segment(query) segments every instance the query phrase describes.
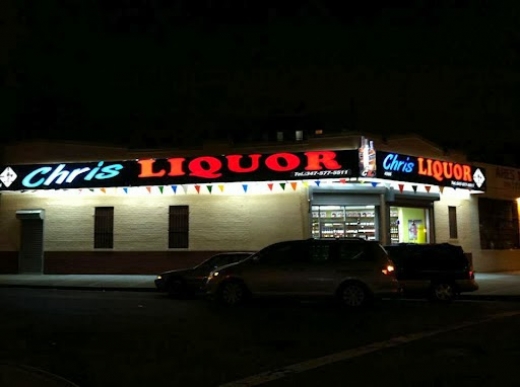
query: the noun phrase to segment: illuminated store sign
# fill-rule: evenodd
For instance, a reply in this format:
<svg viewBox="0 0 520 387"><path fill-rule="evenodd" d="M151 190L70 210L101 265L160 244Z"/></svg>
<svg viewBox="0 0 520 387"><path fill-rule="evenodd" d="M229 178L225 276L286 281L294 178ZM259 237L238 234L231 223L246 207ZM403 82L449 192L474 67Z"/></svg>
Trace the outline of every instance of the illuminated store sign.
<svg viewBox="0 0 520 387"><path fill-rule="evenodd" d="M245 181L266 181L273 180L335 178L354 177L359 175L358 151L354 150L333 151L283 152L271 154L262 154L203 156L187 158L177 157L162 159L145 159L108 162L104 161L85 163L66 163L27 165L12 165L0 169L0 190L121 187L178 184Z"/></svg>
<svg viewBox="0 0 520 387"><path fill-rule="evenodd" d="M377 177L382 178L408 182L474 189L485 190L486 186L485 169L470 165L427 158L399 154L395 153L377 152Z"/></svg>
<svg viewBox="0 0 520 387"><path fill-rule="evenodd" d="M104 166L104 162L99 162L94 168L90 167L81 167L70 170L66 170L67 164L60 164L56 167L45 166L36 169L25 176L22 181L22 185L27 188L37 188L43 186L41 185L48 187L52 185L74 184L77 181L86 181L110 179L119 175L119 171L123 169L122 164L115 164Z"/></svg>

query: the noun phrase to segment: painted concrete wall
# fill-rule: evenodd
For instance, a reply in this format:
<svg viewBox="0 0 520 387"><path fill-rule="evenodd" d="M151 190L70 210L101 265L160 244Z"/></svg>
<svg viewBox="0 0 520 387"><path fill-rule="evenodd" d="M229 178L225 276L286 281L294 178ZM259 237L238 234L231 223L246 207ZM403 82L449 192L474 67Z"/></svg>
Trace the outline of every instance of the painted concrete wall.
<svg viewBox="0 0 520 387"><path fill-rule="evenodd" d="M4 194L0 211L0 250L7 251L19 250L19 222L16 218L16 209L41 208L46 210L45 229L45 251L93 251L94 211L95 206L114 206L114 251L159 251L168 249L168 210L170 205L188 205L190 209L190 251L203 250L257 250L268 244L286 239L304 238L309 235L307 191L303 188L293 191L290 187L285 191L258 193L224 194L170 193L160 194L156 193L130 194L118 193L44 194Z"/></svg>

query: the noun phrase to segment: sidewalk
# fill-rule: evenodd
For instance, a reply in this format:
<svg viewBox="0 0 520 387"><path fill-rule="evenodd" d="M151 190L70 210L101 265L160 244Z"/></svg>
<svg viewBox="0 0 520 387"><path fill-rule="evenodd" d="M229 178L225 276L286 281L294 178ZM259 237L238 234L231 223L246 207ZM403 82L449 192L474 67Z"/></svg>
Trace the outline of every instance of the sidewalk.
<svg viewBox="0 0 520 387"><path fill-rule="evenodd" d="M106 290L152 292L156 291L154 280L156 275L43 275L21 274L2 274L0 277L0 287L15 287L38 288L61 289L94 290ZM520 302L520 272L508 272L506 273L476 273L476 279L480 288L478 291L470 293L463 293L462 299L516 299Z"/></svg>

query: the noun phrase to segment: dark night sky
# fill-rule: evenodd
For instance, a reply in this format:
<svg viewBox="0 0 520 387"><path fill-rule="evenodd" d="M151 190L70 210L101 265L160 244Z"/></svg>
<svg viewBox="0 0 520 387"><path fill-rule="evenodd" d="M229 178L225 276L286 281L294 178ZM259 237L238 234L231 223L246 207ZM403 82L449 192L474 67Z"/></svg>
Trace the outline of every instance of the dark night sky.
<svg viewBox="0 0 520 387"><path fill-rule="evenodd" d="M415 132L448 146L465 148L494 162L500 161L495 156L515 152L520 143L518 128L520 92L518 67L520 63L520 2L499 0L343 2L320 0L299 3L274 1L250 2L246 1L90 0L62 0L30 1L2 0L0 4L2 44L0 48L0 69L4 82L1 93L0 117L4 139L42 137L126 142L140 139L142 133L165 141L228 129L248 130L248 123L281 116L312 117L325 125L389 134Z"/></svg>

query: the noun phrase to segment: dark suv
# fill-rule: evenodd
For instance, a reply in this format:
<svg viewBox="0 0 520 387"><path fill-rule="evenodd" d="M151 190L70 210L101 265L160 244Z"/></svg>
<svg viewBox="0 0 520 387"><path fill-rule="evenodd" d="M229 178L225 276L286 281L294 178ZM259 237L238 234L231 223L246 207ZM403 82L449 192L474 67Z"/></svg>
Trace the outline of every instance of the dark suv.
<svg viewBox="0 0 520 387"><path fill-rule="evenodd" d="M419 295L426 296L433 300L448 302L461 293L478 290L471 264L461 247L446 243L437 244L404 244L384 246L395 265L396 277L405 295Z"/></svg>
<svg viewBox="0 0 520 387"><path fill-rule="evenodd" d="M335 240L308 239L278 242L268 246L241 262L219 268L210 273L206 286L208 296L229 305L239 304L249 297L262 296L335 296L349 307L358 307L366 305L373 297L398 293L399 287L394 275L394 267L385 250L378 242L359 239L343 239Z"/></svg>

